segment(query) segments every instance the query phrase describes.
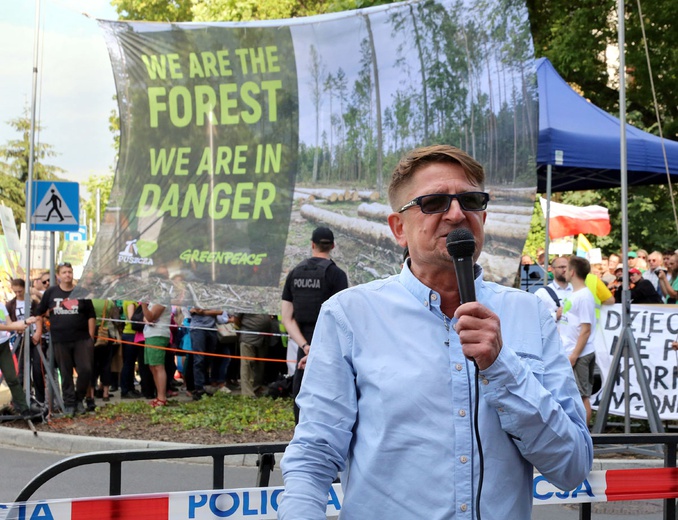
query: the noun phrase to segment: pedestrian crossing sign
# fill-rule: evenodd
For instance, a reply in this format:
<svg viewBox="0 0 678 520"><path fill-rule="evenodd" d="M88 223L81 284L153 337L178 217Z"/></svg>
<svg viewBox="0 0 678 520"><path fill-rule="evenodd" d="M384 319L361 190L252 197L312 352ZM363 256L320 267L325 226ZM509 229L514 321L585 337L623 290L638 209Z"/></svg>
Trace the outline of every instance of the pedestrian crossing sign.
<svg viewBox="0 0 678 520"><path fill-rule="evenodd" d="M50 181L33 181L31 231L79 231L79 183L74 182Z"/></svg>

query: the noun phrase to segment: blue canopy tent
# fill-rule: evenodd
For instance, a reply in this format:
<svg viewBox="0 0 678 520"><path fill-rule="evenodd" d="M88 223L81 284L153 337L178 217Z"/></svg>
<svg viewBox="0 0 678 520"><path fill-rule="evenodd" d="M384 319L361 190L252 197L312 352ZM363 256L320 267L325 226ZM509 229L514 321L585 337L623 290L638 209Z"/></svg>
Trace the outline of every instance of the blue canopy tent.
<svg viewBox="0 0 678 520"><path fill-rule="evenodd" d="M539 133L537 159L538 171L538 192L543 193L547 191L547 171L550 164L552 172L552 182L551 191L556 192L616 187L620 186L620 120L589 102L573 90L556 71L548 59L541 58L536 61L539 103ZM667 179L662 142L660 138L626 124L628 185L667 184ZM671 177L678 180L678 142L663 139Z"/></svg>

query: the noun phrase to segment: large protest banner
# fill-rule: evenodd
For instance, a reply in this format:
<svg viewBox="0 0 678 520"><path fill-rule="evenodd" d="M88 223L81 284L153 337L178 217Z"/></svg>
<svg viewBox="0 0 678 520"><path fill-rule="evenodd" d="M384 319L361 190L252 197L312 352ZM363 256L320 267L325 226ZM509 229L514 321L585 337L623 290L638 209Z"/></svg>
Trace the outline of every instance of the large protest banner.
<svg viewBox="0 0 678 520"><path fill-rule="evenodd" d="M336 238L335 261L347 271L352 285L399 272L403 249L395 243L385 219L390 210L385 193L392 168L404 151L423 144L450 143L468 151L486 166L491 196L484 253L480 260L490 280L512 284L532 215L536 182L534 160L537 138L536 87L526 8L519 6L507 10L501 1L442 1L396 4L363 10L291 20L239 23L156 23L100 21L112 59L121 119L120 157L108 208L78 291L99 297L162 301L237 311L278 313L283 279L290 268L310 253L310 233L317 224L332 227Z"/></svg>
<svg viewBox="0 0 678 520"><path fill-rule="evenodd" d="M630 316L632 332L643 364L643 368L655 405L662 420L678 420L678 355L671 347L671 342L678 339L678 305L643 305L632 305ZM612 358L616 349L622 329L622 305L602 306L600 325L597 328L596 361L601 371L604 385L611 367ZM630 416L636 418L647 419L647 415L638 383L636 372L637 368L630 358L629 380L630 386ZM620 370L614 386L609 410L609 414L625 416L624 375L624 361L622 357ZM592 408L597 409L602 392L592 398Z"/></svg>

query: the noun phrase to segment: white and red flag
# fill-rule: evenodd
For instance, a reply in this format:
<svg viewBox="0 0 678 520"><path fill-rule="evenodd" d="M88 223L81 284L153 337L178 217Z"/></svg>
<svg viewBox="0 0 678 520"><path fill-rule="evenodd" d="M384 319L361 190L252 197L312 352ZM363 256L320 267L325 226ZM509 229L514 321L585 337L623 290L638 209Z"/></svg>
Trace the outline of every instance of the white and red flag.
<svg viewBox="0 0 678 520"><path fill-rule="evenodd" d="M553 239L576 235L581 233L599 236L605 236L609 234L611 229L608 209L604 207L596 205L581 207L561 203L551 202L550 205L549 228L549 238ZM540 197L540 201L543 212L546 216L546 199Z"/></svg>

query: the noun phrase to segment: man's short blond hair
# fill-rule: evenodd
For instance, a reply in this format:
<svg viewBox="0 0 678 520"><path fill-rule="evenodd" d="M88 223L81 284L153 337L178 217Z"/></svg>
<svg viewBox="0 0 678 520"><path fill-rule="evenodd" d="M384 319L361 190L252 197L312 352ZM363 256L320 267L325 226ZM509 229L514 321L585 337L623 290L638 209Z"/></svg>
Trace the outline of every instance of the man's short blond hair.
<svg viewBox="0 0 678 520"><path fill-rule="evenodd" d="M485 174L483 166L464 151L451 145L433 145L412 150L402 157L393 172L388 190L389 203L394 211L398 210L401 203L397 198L403 187L409 184L417 170L429 164L436 163L448 163L461 165L470 183L484 190Z"/></svg>

